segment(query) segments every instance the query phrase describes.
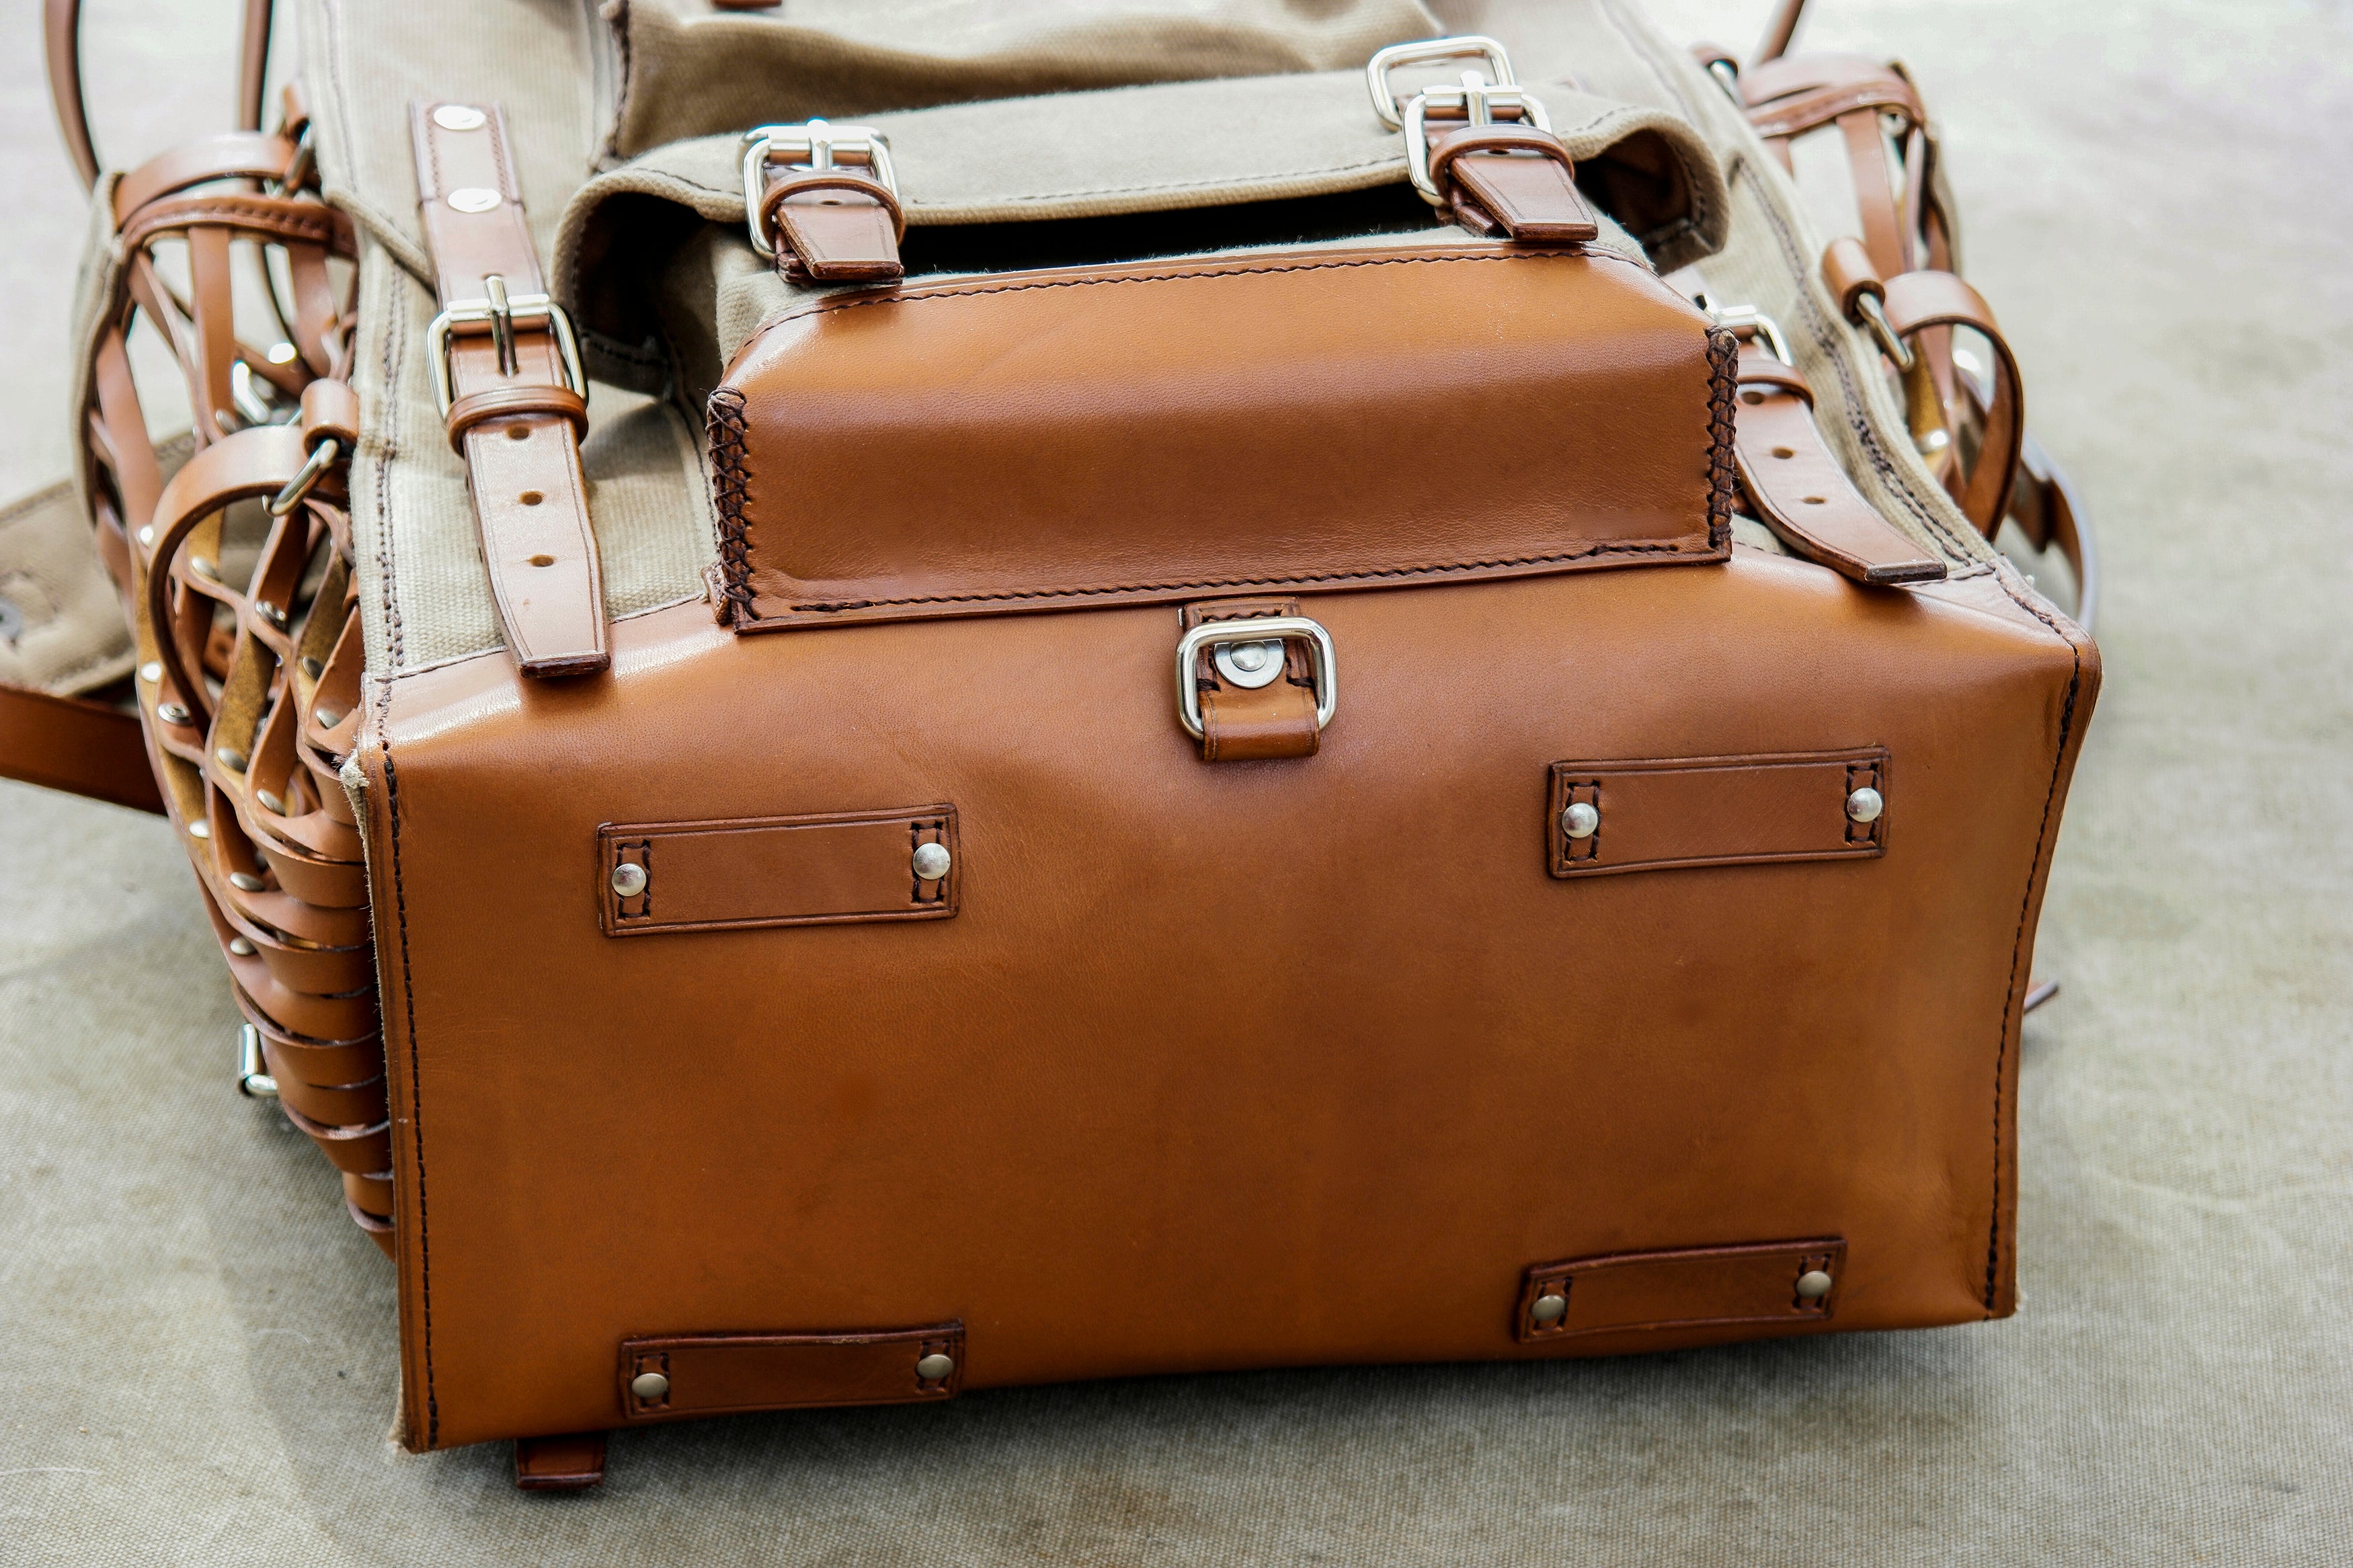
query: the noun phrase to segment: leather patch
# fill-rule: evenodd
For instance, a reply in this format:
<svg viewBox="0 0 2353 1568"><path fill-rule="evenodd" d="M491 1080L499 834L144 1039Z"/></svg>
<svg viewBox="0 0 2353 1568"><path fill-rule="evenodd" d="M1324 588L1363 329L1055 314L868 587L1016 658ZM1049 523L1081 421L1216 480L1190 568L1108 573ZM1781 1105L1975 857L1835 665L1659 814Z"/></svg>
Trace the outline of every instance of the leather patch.
<svg viewBox="0 0 2353 1568"><path fill-rule="evenodd" d="M721 1333L627 1339L620 1347L617 1390L622 1415L634 1423L741 1412L939 1401L952 1398L962 1385L965 1337L961 1321L923 1328L864 1333ZM935 1357L947 1360L947 1368L929 1376Z"/></svg>
<svg viewBox="0 0 2353 1568"><path fill-rule="evenodd" d="M954 806L938 806L845 814L605 826L598 829L596 871L602 928L608 935L952 917L956 909L962 874ZM918 853L934 845L948 854L943 875L918 875Z"/></svg>
<svg viewBox="0 0 2353 1568"><path fill-rule="evenodd" d="M1552 764L1546 825L1550 874L1561 878L1683 867L1869 858L1883 854L1893 799L1887 795L1888 754L1883 747L1835 752ZM1849 816L1848 800L1864 786L1880 794L1880 809L1868 823Z"/></svg>
<svg viewBox="0 0 2353 1568"><path fill-rule="evenodd" d="M1222 679L1211 648L1204 648L1197 660L1195 676L1202 720L1202 757L1207 762L1266 760L1311 756L1320 748L1312 662L1303 643L1284 641L1282 674L1265 686L1250 689ZM1180 626L1188 631L1203 624L1257 618L1298 616L1302 612L1297 599L1246 599L1187 605L1180 611Z"/></svg>
<svg viewBox="0 0 2353 1568"><path fill-rule="evenodd" d="M1514 1321L1514 1339L1530 1344L1586 1335L1724 1324L1820 1321L1831 1318L1838 1299L1846 1247L1842 1238L1817 1239L1605 1255L1532 1267L1525 1271ZM1810 1295L1801 1284L1810 1275L1827 1276L1827 1289Z"/></svg>

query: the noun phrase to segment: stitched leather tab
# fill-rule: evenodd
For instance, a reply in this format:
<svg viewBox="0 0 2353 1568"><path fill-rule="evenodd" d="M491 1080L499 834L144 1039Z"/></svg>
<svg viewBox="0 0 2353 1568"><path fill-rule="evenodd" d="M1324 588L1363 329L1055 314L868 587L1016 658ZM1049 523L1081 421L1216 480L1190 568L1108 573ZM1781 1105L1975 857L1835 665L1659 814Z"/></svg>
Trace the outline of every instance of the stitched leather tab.
<svg viewBox="0 0 2353 1568"><path fill-rule="evenodd" d="M1720 1324L1821 1321L1833 1316L1847 1248L1842 1238L1818 1239L1606 1255L1533 1267L1525 1272L1514 1322L1514 1339L1531 1344L1595 1334ZM1828 1276L1828 1289L1820 1294L1801 1293L1800 1281L1812 1273Z"/></svg>
<svg viewBox="0 0 2353 1568"><path fill-rule="evenodd" d="M1840 752L1667 760L1554 763L1546 824L1551 873L1561 878L1683 867L1876 857L1883 852L1893 797L1888 795L1886 751L1876 747ZM1881 795L1878 810L1866 824L1848 815L1849 797L1866 785ZM1573 807L1581 807L1577 825L1565 820ZM1570 826L1588 826L1591 831L1571 834Z"/></svg>
<svg viewBox="0 0 2353 1568"><path fill-rule="evenodd" d="M1534 243L1581 243L1597 238L1598 220L1573 182L1573 163L1560 138L1530 126L1495 125L1463 129L1446 138L1431 153L1431 177L1441 191L1451 191L1455 215L1472 233L1502 232L1514 241Z"/></svg>
<svg viewBox="0 0 2353 1568"><path fill-rule="evenodd" d="M597 878L603 929L610 936L732 928L944 918L955 915L962 871L954 806L938 805L917 809L642 825L606 825L598 830ZM947 865L938 877L918 875L918 853L927 846L946 851Z"/></svg>
<svg viewBox="0 0 2353 1568"><path fill-rule="evenodd" d="M1197 664L1196 678L1200 698L1204 762L1268 760L1314 755L1320 745L1313 669L1303 644L1285 642L1283 673L1265 686L1251 689L1224 680L1217 668L1213 650L1204 648ZM1300 615L1296 599L1222 601L1184 606L1179 621L1186 631L1206 623Z"/></svg>
<svg viewBox="0 0 2353 1568"><path fill-rule="evenodd" d="M799 284L890 281L904 276L899 246L905 226L900 207L886 187L872 178L838 170L807 172L779 180L764 197L762 213L775 241L778 269L787 280Z"/></svg>
<svg viewBox="0 0 2353 1568"><path fill-rule="evenodd" d="M964 1326L954 1321L926 1328L875 1332L824 1333L734 1333L635 1338L623 1341L618 1366L618 1394L623 1416L635 1423L736 1412L938 1401L952 1398L961 1386L965 1359Z"/></svg>

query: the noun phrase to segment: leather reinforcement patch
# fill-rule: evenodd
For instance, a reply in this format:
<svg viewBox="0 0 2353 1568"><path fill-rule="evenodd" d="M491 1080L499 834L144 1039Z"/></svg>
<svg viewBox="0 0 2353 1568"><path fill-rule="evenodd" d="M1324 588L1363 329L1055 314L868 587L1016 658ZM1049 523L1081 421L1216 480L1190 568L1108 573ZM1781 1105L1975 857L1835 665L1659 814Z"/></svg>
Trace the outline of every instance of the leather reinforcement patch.
<svg viewBox="0 0 2353 1568"><path fill-rule="evenodd" d="M1826 1321L1834 1313L1847 1245L1836 1237L1594 1256L1526 1269L1514 1320L1514 1338L1524 1345L1597 1334L1713 1325Z"/></svg>
<svg viewBox="0 0 2353 1568"><path fill-rule="evenodd" d="M956 912L962 874L955 807L944 805L842 814L602 826L597 832L596 876L602 929L610 936L792 925L950 918Z"/></svg>
<svg viewBox="0 0 2353 1568"><path fill-rule="evenodd" d="M962 1384L965 1333L960 1321L922 1328L869 1332L816 1333L723 1333L629 1338L620 1347L617 1395L623 1418L634 1423L741 1412L939 1401L953 1398Z"/></svg>
<svg viewBox="0 0 2353 1568"><path fill-rule="evenodd" d="M1885 852L1890 807L1888 752L1882 746L1831 752L1551 764L1546 824L1550 875L1561 879L1682 867L1873 858Z"/></svg>

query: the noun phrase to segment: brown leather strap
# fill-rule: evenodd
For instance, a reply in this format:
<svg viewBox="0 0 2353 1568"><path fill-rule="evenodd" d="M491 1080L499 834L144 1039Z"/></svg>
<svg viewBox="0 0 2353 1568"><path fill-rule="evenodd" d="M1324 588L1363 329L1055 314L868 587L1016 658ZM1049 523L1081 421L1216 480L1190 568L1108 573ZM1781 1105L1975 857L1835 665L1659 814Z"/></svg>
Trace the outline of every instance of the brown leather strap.
<svg viewBox="0 0 2353 1568"><path fill-rule="evenodd" d="M1820 435L1811 411L1811 394L1799 373L1773 355L1754 334L1745 336L1740 352L1735 447L1738 471L1754 510L1791 552L1867 585L1883 586L1943 579L1947 574L1943 563L1889 524L1855 489Z"/></svg>
<svg viewBox="0 0 2353 1568"><path fill-rule="evenodd" d="M1985 411L1975 459L1965 471L1956 463L1947 471L1947 485L1972 522L1990 539L2007 513L2019 467L2025 430L2022 382L2011 352L1985 300L1972 287L1952 273L1915 269L1887 280L1884 310L1890 325L1899 337L1912 340L1926 329L1966 325L1982 334L1995 357L1991 402Z"/></svg>
<svg viewBox="0 0 2353 1568"><path fill-rule="evenodd" d="M1802 18L1807 0L1779 0L1751 62L1752 67L1771 62L1784 56L1791 46Z"/></svg>
<svg viewBox="0 0 2353 1568"><path fill-rule="evenodd" d="M1449 196L1457 221L1475 234L1501 233L1513 241L1533 243L1582 243L1598 237L1598 221L1574 183L1574 163L1559 137L1531 125L1492 124L1464 127L1444 137L1432 150L1430 169L1431 182Z"/></svg>
<svg viewBox="0 0 2353 1568"><path fill-rule="evenodd" d="M788 171L764 194L760 216L772 238L779 273L795 284L895 281L904 275L899 247L906 226L899 202L881 181L848 169Z"/></svg>
<svg viewBox="0 0 2353 1568"><path fill-rule="evenodd" d="M233 131L174 145L124 175L114 189L114 210L118 227L153 201L198 184L230 177L277 182L284 180L293 158L295 144L280 134Z"/></svg>
<svg viewBox="0 0 2353 1568"><path fill-rule="evenodd" d="M68 151L86 187L94 186L101 165L90 130L80 71L79 48L80 0L45 0L45 37L48 79L53 104ZM246 0L241 34L238 125L248 131L259 130L273 10L272 0Z"/></svg>
<svg viewBox="0 0 2353 1568"><path fill-rule="evenodd" d="M544 678L596 673L609 667L599 562L586 506L578 441L585 420L584 386L572 386L553 306L535 315L515 313L503 335L491 320L451 323L448 353L452 440L467 461L483 558L510 650L523 675ZM443 310L543 294L544 286L524 216L501 113L495 104L418 102L411 114L423 225Z"/></svg>
<svg viewBox="0 0 2353 1568"><path fill-rule="evenodd" d="M1314 755L1321 745L1314 678L1303 644L1282 643L1282 670L1265 685L1251 689L1223 679L1212 648L1203 648L1195 667L1202 727L1201 752L1204 762L1257 761ZM1297 599L1262 599L1212 602L1185 605L1180 614L1180 626L1187 630L1204 624L1300 615Z"/></svg>
<svg viewBox="0 0 2353 1568"><path fill-rule="evenodd" d="M145 751L138 717L99 702L54 695L29 688L0 683L0 776L159 814L164 809Z"/></svg>

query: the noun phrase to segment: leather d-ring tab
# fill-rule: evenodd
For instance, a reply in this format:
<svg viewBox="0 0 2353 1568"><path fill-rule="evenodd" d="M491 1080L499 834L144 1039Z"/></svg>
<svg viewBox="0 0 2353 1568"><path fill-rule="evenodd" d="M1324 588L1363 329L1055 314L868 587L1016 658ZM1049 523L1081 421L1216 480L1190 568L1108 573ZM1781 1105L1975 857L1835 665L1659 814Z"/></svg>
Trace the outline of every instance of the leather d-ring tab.
<svg viewBox="0 0 2353 1568"><path fill-rule="evenodd" d="M1865 295L1884 300L1887 288L1861 240L1843 235L1830 243L1821 260L1824 279L1848 320L1857 320Z"/></svg>
<svg viewBox="0 0 2353 1568"><path fill-rule="evenodd" d="M774 241L778 268L786 280L797 283L887 282L901 279L905 272L899 247L905 222L898 201L881 181L845 169L794 172L772 185L762 201L761 219Z"/></svg>
<svg viewBox="0 0 2353 1568"><path fill-rule="evenodd" d="M1255 657L1280 660L1280 671L1255 688L1240 684L1258 672L1240 670L1230 653L1222 669L1216 647L1203 647L1194 665L1201 717L1201 752L1204 762L1255 761L1313 756L1321 745L1314 674L1306 644L1285 640L1273 651L1254 644ZM1296 599L1260 599L1189 604L1181 610L1181 627L1187 632L1205 624L1299 616L1301 606Z"/></svg>
<svg viewBox="0 0 2353 1568"><path fill-rule="evenodd" d="M1599 237L1599 222L1574 183L1574 163L1558 136L1530 125L1491 124L1462 129L1444 138L1432 150L1430 173L1432 183L1449 195L1457 219L1474 233L1490 236L1499 231L1514 242L1580 244Z"/></svg>
<svg viewBox="0 0 2353 1568"><path fill-rule="evenodd" d="M445 423L451 446L462 455L465 451L465 436L471 428L487 421L527 416L540 416L568 421L577 437L585 437L588 414L585 399L566 387L543 385L494 387L460 396L452 405Z"/></svg>

